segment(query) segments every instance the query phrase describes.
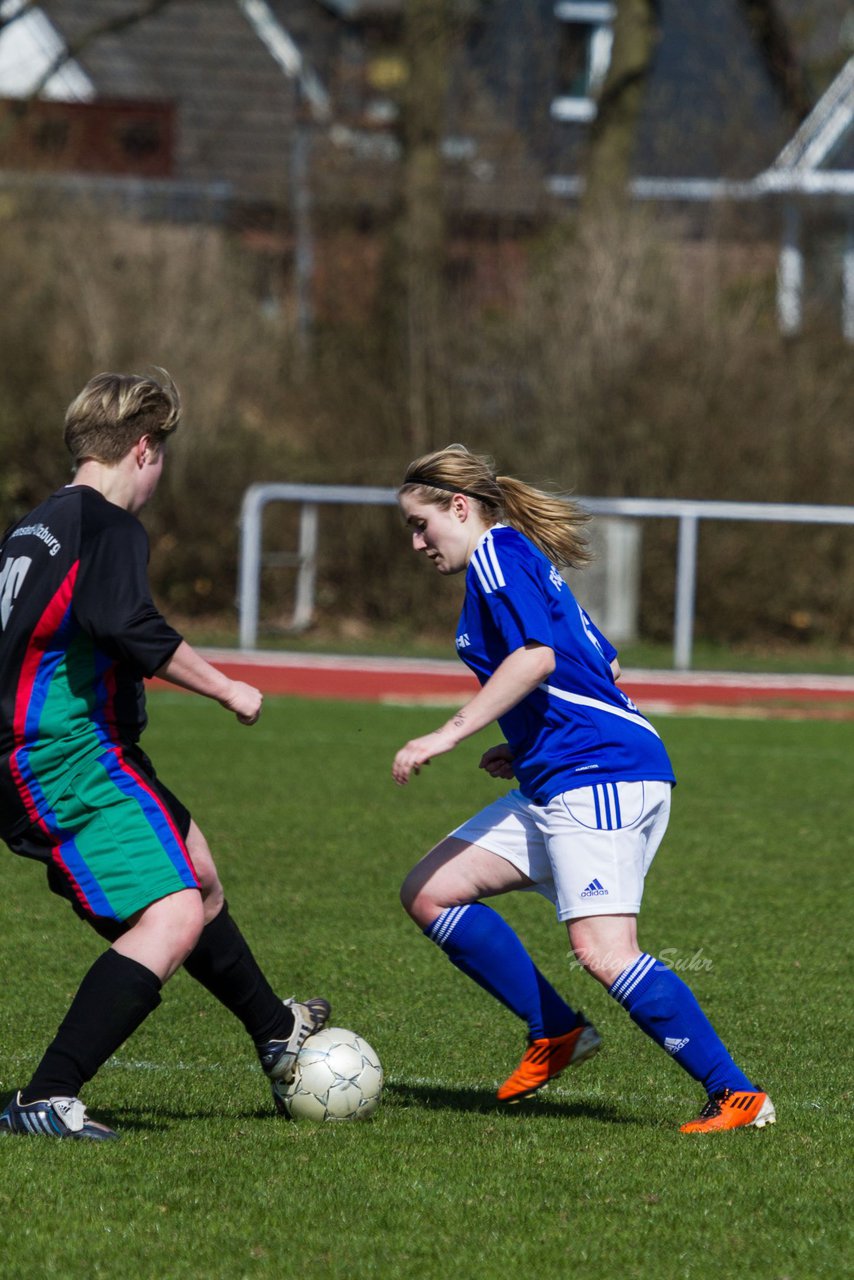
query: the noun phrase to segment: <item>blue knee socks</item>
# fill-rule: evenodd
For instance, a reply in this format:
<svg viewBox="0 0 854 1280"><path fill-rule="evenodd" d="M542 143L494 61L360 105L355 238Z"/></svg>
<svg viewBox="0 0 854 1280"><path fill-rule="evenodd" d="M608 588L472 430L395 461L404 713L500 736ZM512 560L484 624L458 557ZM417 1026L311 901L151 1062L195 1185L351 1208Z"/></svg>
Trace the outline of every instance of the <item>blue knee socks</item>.
<svg viewBox="0 0 854 1280"><path fill-rule="evenodd" d="M562 1035L584 1020L565 1003L536 967L515 932L497 912L480 902L446 909L423 933L442 949L454 965L527 1023L531 1040Z"/></svg>
<svg viewBox="0 0 854 1280"><path fill-rule="evenodd" d="M690 1075L703 1084L709 1095L727 1087L738 1091L756 1088L737 1067L689 988L674 971L647 954L643 954L623 971L609 989L609 993L626 1008L639 1027L674 1058Z"/></svg>

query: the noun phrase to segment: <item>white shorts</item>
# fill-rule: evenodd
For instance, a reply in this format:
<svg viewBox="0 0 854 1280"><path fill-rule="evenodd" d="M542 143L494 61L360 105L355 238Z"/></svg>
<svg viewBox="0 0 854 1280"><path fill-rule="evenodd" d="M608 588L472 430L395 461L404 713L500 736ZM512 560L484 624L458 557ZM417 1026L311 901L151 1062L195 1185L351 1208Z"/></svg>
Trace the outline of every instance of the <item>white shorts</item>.
<svg viewBox="0 0 854 1280"><path fill-rule="evenodd" d="M531 886L555 904L559 921L594 915L637 914L640 908L645 877L665 833L669 817L672 785L663 781L622 782L603 783L564 792L542 807L527 800L518 790L509 792L449 834L454 837L478 846L507 860L533 882Z"/></svg>

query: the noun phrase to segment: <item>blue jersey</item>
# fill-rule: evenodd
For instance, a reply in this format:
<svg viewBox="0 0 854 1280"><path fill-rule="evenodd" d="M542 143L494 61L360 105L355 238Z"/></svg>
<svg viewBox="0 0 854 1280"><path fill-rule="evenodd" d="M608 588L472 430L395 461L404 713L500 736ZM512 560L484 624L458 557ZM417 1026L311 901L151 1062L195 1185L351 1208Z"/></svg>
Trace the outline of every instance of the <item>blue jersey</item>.
<svg viewBox="0 0 854 1280"><path fill-rule="evenodd" d="M496 524L479 541L467 570L465 599L456 640L459 655L483 685L508 655L531 641L553 649L556 665L552 675L498 721L514 756L514 770L523 795L541 806L562 792L600 782L656 780L675 782L672 766L658 733L616 684L609 664L617 653L578 604L561 575L529 539L514 528Z"/></svg>

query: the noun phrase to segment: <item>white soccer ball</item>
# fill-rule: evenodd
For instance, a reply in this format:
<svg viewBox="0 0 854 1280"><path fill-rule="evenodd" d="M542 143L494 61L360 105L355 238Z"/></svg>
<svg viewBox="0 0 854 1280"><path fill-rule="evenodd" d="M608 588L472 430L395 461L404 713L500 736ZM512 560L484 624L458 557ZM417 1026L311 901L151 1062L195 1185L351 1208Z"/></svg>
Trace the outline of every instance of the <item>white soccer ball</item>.
<svg viewBox="0 0 854 1280"><path fill-rule="evenodd" d="M326 1027L308 1038L297 1056L294 1079L289 1083L274 1082L273 1089L285 1112L294 1119L309 1119L318 1121L366 1119L374 1113L379 1103L383 1084L383 1069L375 1050L358 1033L339 1027Z"/></svg>

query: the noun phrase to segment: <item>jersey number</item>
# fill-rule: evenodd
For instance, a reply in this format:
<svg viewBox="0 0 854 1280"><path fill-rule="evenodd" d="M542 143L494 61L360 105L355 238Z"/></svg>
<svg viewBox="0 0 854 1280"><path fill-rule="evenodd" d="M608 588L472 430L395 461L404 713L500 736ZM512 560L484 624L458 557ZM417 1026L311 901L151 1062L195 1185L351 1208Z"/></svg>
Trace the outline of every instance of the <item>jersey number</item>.
<svg viewBox="0 0 854 1280"><path fill-rule="evenodd" d="M13 605L32 562L30 557L23 556L9 559L0 570L0 628L5 630Z"/></svg>

